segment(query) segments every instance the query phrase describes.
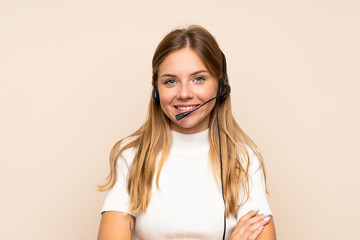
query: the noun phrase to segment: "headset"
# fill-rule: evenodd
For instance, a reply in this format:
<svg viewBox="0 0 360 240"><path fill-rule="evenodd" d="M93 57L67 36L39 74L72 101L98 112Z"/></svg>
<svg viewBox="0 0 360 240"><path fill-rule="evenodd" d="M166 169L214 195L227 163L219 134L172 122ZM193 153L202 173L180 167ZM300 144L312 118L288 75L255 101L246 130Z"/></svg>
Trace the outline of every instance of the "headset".
<svg viewBox="0 0 360 240"><path fill-rule="evenodd" d="M231 91L231 89L230 85L225 83L227 72L226 58L223 52L221 52L222 56L223 71L222 78L219 83L217 95L214 97L208 100L197 107L189 111L184 112L176 115L176 117L177 121L178 121L185 117L189 114L197 110L202 107L202 106L215 99L217 99L216 104L217 104L216 109L216 114L217 124L219 143L220 165L221 184L222 196L224 204L224 221L223 240L225 239L226 229L226 202L224 196L223 180L222 155L221 143L220 130L218 115L219 115L219 103L223 102L227 97ZM160 98L158 90L156 85L155 83L153 84L152 97L153 101L158 105L160 105Z"/></svg>

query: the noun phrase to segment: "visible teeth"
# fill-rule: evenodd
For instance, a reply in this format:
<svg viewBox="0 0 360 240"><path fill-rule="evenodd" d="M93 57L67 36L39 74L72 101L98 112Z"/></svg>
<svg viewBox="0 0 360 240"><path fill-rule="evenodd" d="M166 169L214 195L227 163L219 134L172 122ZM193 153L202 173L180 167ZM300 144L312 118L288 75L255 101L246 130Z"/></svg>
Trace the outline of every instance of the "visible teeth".
<svg viewBox="0 0 360 240"><path fill-rule="evenodd" d="M187 106L185 107L177 107L179 110L184 111L189 111L195 108L197 106Z"/></svg>

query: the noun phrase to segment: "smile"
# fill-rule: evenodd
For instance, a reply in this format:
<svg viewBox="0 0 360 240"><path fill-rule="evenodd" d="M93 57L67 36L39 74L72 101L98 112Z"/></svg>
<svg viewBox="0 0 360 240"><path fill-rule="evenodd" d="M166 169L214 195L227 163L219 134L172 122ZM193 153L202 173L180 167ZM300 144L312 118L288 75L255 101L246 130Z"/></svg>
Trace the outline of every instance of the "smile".
<svg viewBox="0 0 360 240"><path fill-rule="evenodd" d="M190 111L196 108L198 105L193 105L189 106L176 106L174 107L181 111Z"/></svg>

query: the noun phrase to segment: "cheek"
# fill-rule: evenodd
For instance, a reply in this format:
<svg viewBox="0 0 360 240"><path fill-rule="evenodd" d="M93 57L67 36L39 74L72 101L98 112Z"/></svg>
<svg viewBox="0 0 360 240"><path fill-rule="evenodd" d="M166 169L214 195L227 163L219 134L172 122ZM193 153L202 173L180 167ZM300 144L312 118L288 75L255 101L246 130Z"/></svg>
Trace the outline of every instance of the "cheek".
<svg viewBox="0 0 360 240"><path fill-rule="evenodd" d="M170 96L163 94L160 98L160 106L163 112L164 112L167 117L170 117L171 113L172 106L171 105L172 98Z"/></svg>
<svg viewBox="0 0 360 240"><path fill-rule="evenodd" d="M200 98L205 101L210 99L216 96L217 94L217 87L213 87L206 89L198 93L200 94L198 94L199 98Z"/></svg>
<svg viewBox="0 0 360 240"><path fill-rule="evenodd" d="M206 115L208 115L214 110L215 104L215 100L214 100L212 101L210 102L212 103L209 103L207 108L206 109Z"/></svg>
<svg viewBox="0 0 360 240"><path fill-rule="evenodd" d="M198 89L198 96L204 99L204 98L209 99L215 97L217 95L218 87L218 81L215 79L209 79L209 80L206 85L206 86L203 87Z"/></svg>
<svg viewBox="0 0 360 240"><path fill-rule="evenodd" d="M164 90L163 89L159 89L160 103L162 106L167 107L167 105L171 104L176 95L176 91L172 89L168 89Z"/></svg>
<svg viewBox="0 0 360 240"><path fill-rule="evenodd" d="M164 95L160 95L160 104L162 108L167 107L168 107L169 103L170 105L171 99L170 97L169 99L169 96L162 94Z"/></svg>

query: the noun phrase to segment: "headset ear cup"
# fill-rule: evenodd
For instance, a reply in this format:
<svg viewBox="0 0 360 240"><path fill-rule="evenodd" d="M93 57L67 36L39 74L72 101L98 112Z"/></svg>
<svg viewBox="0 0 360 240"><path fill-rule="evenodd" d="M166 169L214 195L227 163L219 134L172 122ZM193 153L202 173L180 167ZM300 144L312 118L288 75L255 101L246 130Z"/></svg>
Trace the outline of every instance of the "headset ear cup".
<svg viewBox="0 0 360 240"><path fill-rule="evenodd" d="M152 92L152 97L154 102L158 105L160 105L159 93L158 92L156 86L154 86Z"/></svg>
<svg viewBox="0 0 360 240"><path fill-rule="evenodd" d="M230 85L226 84L222 85L224 84L220 84L219 89L219 94L218 92L219 98L219 102L223 102L231 91L231 89Z"/></svg>
<svg viewBox="0 0 360 240"><path fill-rule="evenodd" d="M230 85L226 84L225 81L227 73L226 60L226 58L223 52L221 52L222 56L223 64L223 75L221 80L220 81L218 89L218 100L220 103L224 101L225 100L227 96L231 91Z"/></svg>

